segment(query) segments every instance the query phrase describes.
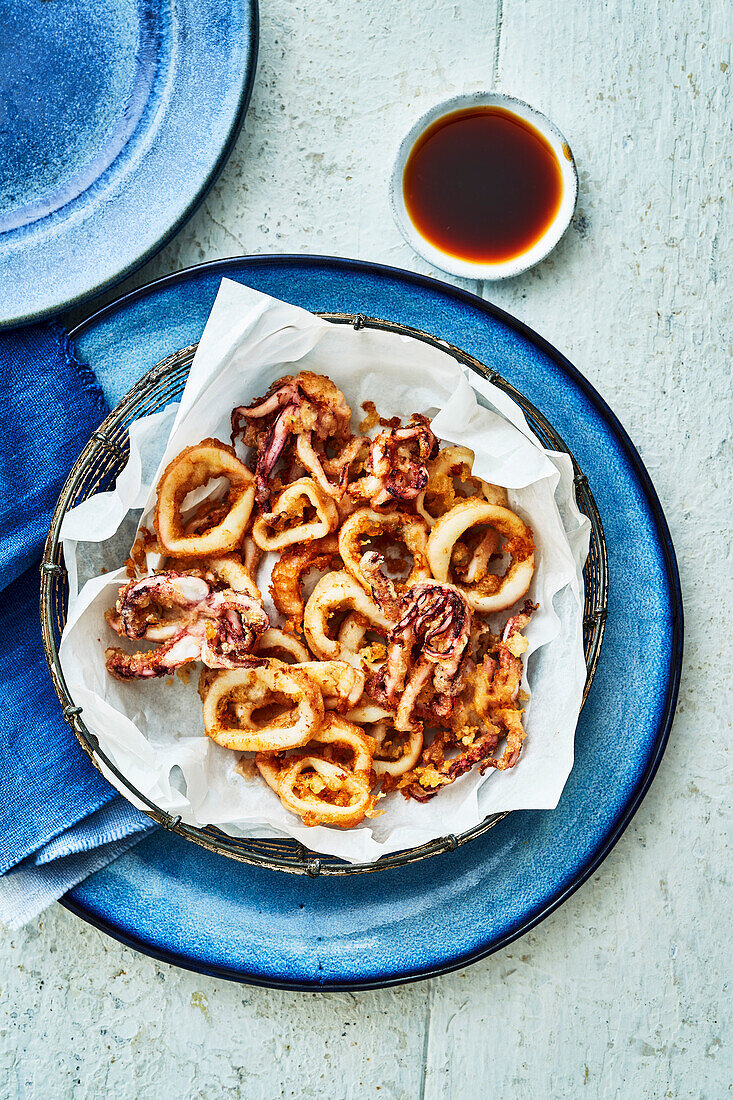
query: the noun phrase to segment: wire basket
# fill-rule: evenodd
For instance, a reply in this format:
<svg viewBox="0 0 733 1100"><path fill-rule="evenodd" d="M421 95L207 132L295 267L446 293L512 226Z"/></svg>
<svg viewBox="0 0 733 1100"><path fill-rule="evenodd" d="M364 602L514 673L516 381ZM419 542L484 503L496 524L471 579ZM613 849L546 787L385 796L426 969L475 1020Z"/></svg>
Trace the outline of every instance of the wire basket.
<svg viewBox="0 0 733 1100"><path fill-rule="evenodd" d="M110 489L127 461L129 450L128 430L132 422L157 411L181 396L196 349L196 344L179 351L157 364L136 384L91 437L71 471L54 511L41 565L40 616L44 648L52 679L66 719L87 755L98 769L102 764L122 793L128 792L156 823L210 850L249 864L308 876L370 873L402 866L454 849L487 832L507 814L493 814L460 835L449 835L404 851L386 855L373 864L349 864L339 859L313 853L295 840L284 838L236 838L213 826L194 827L162 810L129 783L99 745L97 737L86 727L81 710L69 693L59 661L59 645L66 618L68 588L59 533L65 513L92 495ZM584 571L585 591L583 634L587 674L583 702L586 698L598 664L607 611L608 575L606 547L600 515L586 479L566 445L542 414L499 374L453 346L426 333L398 324L354 314L320 313L329 322L386 331L420 340L445 352L507 393L522 408L530 427L546 447L569 454L574 464L577 504L591 523L590 549Z"/></svg>

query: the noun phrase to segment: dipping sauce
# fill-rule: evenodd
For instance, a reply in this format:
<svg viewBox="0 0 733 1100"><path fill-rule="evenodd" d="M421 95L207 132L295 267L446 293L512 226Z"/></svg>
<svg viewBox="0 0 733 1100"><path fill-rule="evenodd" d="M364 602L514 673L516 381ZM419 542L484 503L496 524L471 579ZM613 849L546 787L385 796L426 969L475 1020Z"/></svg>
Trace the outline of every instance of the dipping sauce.
<svg viewBox="0 0 733 1100"><path fill-rule="evenodd" d="M422 134L408 156L403 175L403 194L407 212L418 232L435 247L455 257L475 263L501 263L525 253L544 234L557 215L561 202L563 185L560 167L551 145L536 128L506 109L488 106L455 111L437 120Z"/></svg>

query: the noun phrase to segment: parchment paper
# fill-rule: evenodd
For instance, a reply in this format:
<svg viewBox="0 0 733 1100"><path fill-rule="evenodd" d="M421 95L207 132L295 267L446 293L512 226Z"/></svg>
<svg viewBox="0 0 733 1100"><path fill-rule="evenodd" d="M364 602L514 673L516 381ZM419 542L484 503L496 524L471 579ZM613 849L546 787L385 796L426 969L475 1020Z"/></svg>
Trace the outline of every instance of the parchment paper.
<svg viewBox="0 0 733 1100"><path fill-rule="evenodd" d="M130 458L113 491L89 499L67 514L61 531L70 581L69 610L59 655L69 689L101 745L125 777L156 804L193 825L214 824L233 836L290 835L314 850L354 861L372 861L384 854L475 826L487 814L515 808L555 808L572 765L574 735L586 674L582 645L583 565L588 551L589 524L576 507L570 457L544 450L531 433L519 407L500 390L459 366L449 354L410 338L372 330L331 325L302 310L223 279L179 403L134 423L130 432ZM362 402L373 399L382 415L408 417L414 410L434 417L433 430L444 441L466 444L476 452L474 474L508 488L510 505L532 528L537 546L537 569L528 595L540 605L527 630L526 684L532 695L525 717L527 737L518 766L506 772L469 773L423 806L394 793L380 801L381 815L351 830L304 826L258 777L246 778L234 771L240 754L221 748L204 735L195 670L186 686L179 678L122 684L105 673L104 649L119 641L103 619L104 611L114 604L118 585L128 580L122 568L140 521L150 527L156 484L161 471L180 450L209 436L229 441L231 407L257 399L281 375L302 369L325 373L343 390L359 424ZM257 577L264 594L268 583Z"/></svg>

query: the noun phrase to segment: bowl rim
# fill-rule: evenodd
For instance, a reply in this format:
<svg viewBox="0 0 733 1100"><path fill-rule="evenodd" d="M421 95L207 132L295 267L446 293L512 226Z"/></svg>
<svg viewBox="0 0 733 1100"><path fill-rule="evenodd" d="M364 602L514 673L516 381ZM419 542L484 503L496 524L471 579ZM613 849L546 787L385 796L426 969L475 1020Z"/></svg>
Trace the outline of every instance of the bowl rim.
<svg viewBox="0 0 733 1100"><path fill-rule="evenodd" d="M542 261L557 245L569 227L577 205L579 190L578 171L569 142L548 116L523 100L498 91L477 91L457 94L434 105L419 117L401 140L394 161L389 184L390 203L394 221L407 243L424 259L432 265L455 276L477 280L498 281L521 274ZM403 183L404 169L412 151L425 132L438 120L473 107L499 107L518 117L538 130L549 144L557 159L562 179L562 197L557 213L545 231L529 249L507 260L496 263L481 263L463 259L437 247L422 235L408 213L404 198Z"/></svg>
<svg viewBox="0 0 733 1100"><path fill-rule="evenodd" d="M313 852L292 838L234 838L214 826L196 827L183 822L180 815L169 814L132 786L100 746L98 739L87 727L67 686L60 661L53 612L66 597L60 590L66 578L60 534L62 521L78 486L83 482L88 465L94 455L105 454L109 463L118 465L117 474L127 461L127 413L135 410L139 400L148 398L178 370L187 375L197 344L179 349L156 364L133 385L87 442L64 484L52 516L40 568L41 580L39 607L43 647L52 682L62 708L62 714L92 764L127 799L159 825L207 849L248 864L307 876L371 873L413 863L456 848L482 835L508 815L509 811L491 815L461 834L448 834L408 849L388 854L371 863L348 863L332 856ZM547 418L499 373L447 341L401 323L355 314L320 312L314 314L334 324L387 331L430 344L488 380L508 394L551 440L554 449L568 454L573 464L577 503L591 523L591 546L595 538L598 560L597 599L591 614L583 608L583 633L590 631L590 645L586 657L587 675L581 705L582 711L595 675L603 641L608 603L608 560L602 520L588 482L574 456ZM258 852L257 844L288 849L286 855ZM132 419L146 414L144 406Z"/></svg>
<svg viewBox="0 0 733 1100"><path fill-rule="evenodd" d="M60 313L80 308L90 300L112 290L160 253L186 224L203 204L225 168L234 149L250 106L257 72L260 36L259 0L242 0L237 6L242 32L240 43L244 56L240 74L240 88L233 111L222 132L221 147L203 174L199 188L172 222L158 233L157 239L142 249L120 269L97 280L93 286L64 293L57 302L32 308L25 307L13 316L0 316L0 332L56 318Z"/></svg>

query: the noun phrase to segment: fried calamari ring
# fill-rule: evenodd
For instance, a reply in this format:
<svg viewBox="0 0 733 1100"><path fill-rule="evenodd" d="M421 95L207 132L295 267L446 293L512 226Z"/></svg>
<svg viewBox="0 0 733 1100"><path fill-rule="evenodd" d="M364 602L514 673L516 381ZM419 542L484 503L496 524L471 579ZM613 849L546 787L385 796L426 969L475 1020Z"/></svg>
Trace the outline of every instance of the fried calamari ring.
<svg viewBox="0 0 733 1100"><path fill-rule="evenodd" d="M369 627L365 619L356 612L351 612L344 619L338 631L337 637L340 645L355 654L359 652Z"/></svg>
<svg viewBox="0 0 733 1100"><path fill-rule="evenodd" d="M223 672L210 679L203 689L203 715L206 734L223 747L240 751L274 752L305 745L318 731L323 723L324 707L321 691L311 677L297 668L265 657L254 666ZM256 717L258 711L262 711L261 722Z"/></svg>
<svg viewBox="0 0 733 1100"><path fill-rule="evenodd" d="M377 776L388 775L395 777L404 775L417 764L423 747L423 733L421 728L414 729L407 733L396 730L389 719L382 719L369 726L369 732L377 744L373 760L373 770Z"/></svg>
<svg viewBox="0 0 733 1100"><path fill-rule="evenodd" d="M393 713L391 710L373 701L365 694L356 706L346 713L345 716L348 720L358 725L364 726L381 721L383 719L392 719Z"/></svg>
<svg viewBox="0 0 733 1100"><path fill-rule="evenodd" d="M344 521L339 534L339 552L346 570L359 581L367 591L371 591L371 580L362 567L363 548L362 543L371 538L386 532L402 543L413 558L411 570L403 582L406 587L430 576L426 555L428 529L423 520L418 517L400 513L378 513L369 508L361 508Z"/></svg>
<svg viewBox="0 0 733 1100"><path fill-rule="evenodd" d="M363 473L371 445L370 439L365 436L353 436L342 445L336 455L331 458L324 455L321 459L322 468L328 477L333 478L338 487L340 497L345 492L352 475L352 467L356 467L356 472Z"/></svg>
<svg viewBox="0 0 733 1100"><path fill-rule="evenodd" d="M300 664L310 661L310 655L305 645L293 634L278 628L271 627L260 636L256 649L257 655L269 656L289 664Z"/></svg>
<svg viewBox="0 0 733 1100"><path fill-rule="evenodd" d="M370 773L375 745L374 741L359 728L342 716L327 713L321 730L313 738L314 744L324 746L324 754L330 759L350 769L356 774L360 774L368 778Z"/></svg>
<svg viewBox="0 0 733 1100"><path fill-rule="evenodd" d="M478 483L481 492L487 503L502 507L508 507L508 496L507 491L504 487L493 484L476 477L472 477L469 481Z"/></svg>
<svg viewBox="0 0 733 1100"><path fill-rule="evenodd" d="M441 449L436 457L427 464L428 483L415 502L416 509L431 528L462 496L467 498L482 496L487 502L506 507L508 502L506 490L472 475L475 453L469 448L458 444ZM463 489L470 490L460 494L456 492L455 482L456 478Z"/></svg>
<svg viewBox="0 0 733 1100"><path fill-rule="evenodd" d="M281 491L276 498L271 511L260 516L253 523L252 537L261 550L274 551L296 544L309 543L324 537L336 529L339 521L338 511L332 499L310 478L301 478ZM313 509L317 518L303 519L306 509ZM301 521L290 527L285 526L288 520L300 517Z"/></svg>
<svg viewBox="0 0 733 1100"><path fill-rule="evenodd" d="M456 498L454 478L466 479L470 476L475 456L472 450L459 444L441 449L436 457L427 464L428 477L427 484L415 501L416 509L431 528L438 518L452 507Z"/></svg>
<svg viewBox="0 0 733 1100"><path fill-rule="evenodd" d="M223 554L236 549L240 544L248 524L255 497L255 477L236 456L232 448L215 439L205 439L200 443L185 449L169 463L160 480L158 487L154 521L159 543L168 554L175 557L198 557ZM225 477L229 482L229 509L221 520L204 533L187 533L182 522L181 507L185 498L191 490L198 488L219 477Z"/></svg>
<svg viewBox="0 0 733 1100"><path fill-rule="evenodd" d="M322 757L313 755L302 756L283 766L277 758L264 759L259 753L255 762L263 778L276 793L285 807L301 817L305 826L327 825L350 829L362 821L374 803L369 786L347 770Z"/></svg>
<svg viewBox="0 0 733 1100"><path fill-rule="evenodd" d="M464 584L452 582L464 594L472 609L486 613L499 611L509 607L527 593L534 571L534 543L531 531L516 514L506 508L469 498L457 504L435 523L428 540L427 557L434 577L440 581L450 580L452 557L458 541L471 528L484 525L492 528L507 539L503 552L511 557L511 562L504 576L486 574L478 582Z"/></svg>
<svg viewBox="0 0 733 1100"><path fill-rule="evenodd" d="M342 653L353 654L357 659L356 664L373 669L385 661L387 651L384 642L365 642L366 635L371 628L369 622L356 612L351 612L345 618L338 631L337 637ZM350 663L353 658L349 657Z"/></svg>
<svg viewBox="0 0 733 1100"><path fill-rule="evenodd" d="M228 495L222 497L210 498L202 501L197 505L193 514L187 517L183 525L186 535L197 535L204 534L223 521L230 510Z"/></svg>
<svg viewBox="0 0 733 1100"><path fill-rule="evenodd" d="M375 800L371 790L371 770L374 742L357 727L340 717L328 713L321 729L314 737L305 754L283 757L258 752L256 765L265 780L287 808L302 818L305 826L328 825L349 828L359 824L372 809ZM348 764L340 761L344 754L353 757Z"/></svg>
<svg viewBox="0 0 733 1100"><path fill-rule="evenodd" d="M293 547L286 550L272 568L270 591L276 608L286 617L288 627L293 630L299 630L302 624L305 605L302 589L305 576L311 569L324 570L330 569L338 557L338 540L336 535L330 535L301 547Z"/></svg>
<svg viewBox="0 0 733 1100"><path fill-rule="evenodd" d="M221 581L225 586L234 590L247 593L261 602L262 598L260 591L251 574L238 554L232 553L225 555L212 557L201 563L205 574L211 573L215 580Z"/></svg>
<svg viewBox="0 0 733 1100"><path fill-rule="evenodd" d="M356 611L366 619L372 627L388 631L392 624L355 579L344 570L327 574L318 583L306 604L303 623L306 640L312 652L322 660L348 659L349 651L343 653L339 641L328 635L329 618L336 612L346 609Z"/></svg>
<svg viewBox="0 0 733 1100"><path fill-rule="evenodd" d="M322 662L307 660L297 666L300 670L306 672L321 690L326 709L344 712L354 707L360 701L365 685L365 674L348 662L334 660Z"/></svg>

